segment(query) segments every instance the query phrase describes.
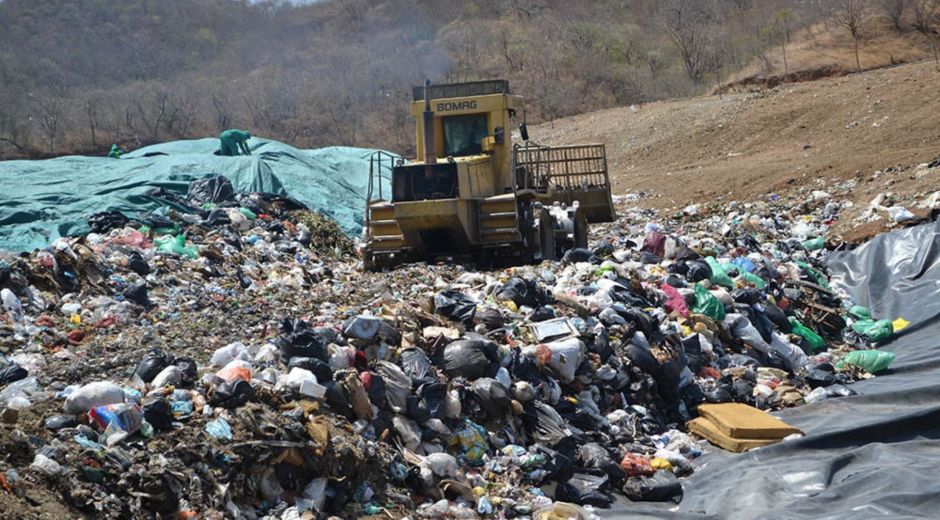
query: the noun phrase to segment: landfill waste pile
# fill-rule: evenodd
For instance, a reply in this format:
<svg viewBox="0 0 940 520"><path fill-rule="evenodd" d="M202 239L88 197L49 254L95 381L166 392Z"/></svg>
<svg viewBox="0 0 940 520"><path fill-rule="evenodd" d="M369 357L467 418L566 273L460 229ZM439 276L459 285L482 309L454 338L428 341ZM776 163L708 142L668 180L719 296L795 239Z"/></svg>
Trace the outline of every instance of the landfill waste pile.
<svg viewBox="0 0 940 520"><path fill-rule="evenodd" d="M840 215L835 197L796 196L663 216L620 203L618 222L592 228L592 248L569 250L562 261L491 271L450 263L410 265L384 273L363 273L340 228L286 198L233 193L223 177L194 183L176 206L194 208L145 223L105 213L92 216L89 235L56 241L49 248L1 260L3 320L0 344L0 507L26 518L56 503L66 517L129 518L591 518L617 500L677 503L702 451L718 449L687 432L701 405L732 402L770 411L853 394L850 383L886 369L894 355L872 348L905 325L902 317L872 316L828 287L826 230Z"/></svg>
<svg viewBox="0 0 940 520"><path fill-rule="evenodd" d="M369 178L369 157L376 150L345 147L332 147L310 150L301 150L277 141L253 137L250 142L252 155L231 157L213 155L219 148L219 138L208 138L161 143L138 149L115 158L79 156L68 156L36 161L0 161L0 250L21 251L47 247L58 238L81 235L92 231L86 223L87 216L109 210L119 212L130 218L156 211L163 216L173 207L167 205L166 196L185 197L190 182L224 174L238 192L261 192L291 197L313 210L326 214L336 221L347 235L354 236L362 232L364 200ZM389 172L384 172L381 179L384 189L388 189Z"/></svg>

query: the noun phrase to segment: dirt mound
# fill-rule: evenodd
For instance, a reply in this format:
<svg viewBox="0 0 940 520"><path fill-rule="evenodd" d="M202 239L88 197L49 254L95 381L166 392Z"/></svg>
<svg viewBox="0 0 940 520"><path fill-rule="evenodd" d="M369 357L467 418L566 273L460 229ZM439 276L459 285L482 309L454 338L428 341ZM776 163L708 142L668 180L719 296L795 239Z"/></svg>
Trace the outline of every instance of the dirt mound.
<svg viewBox="0 0 940 520"><path fill-rule="evenodd" d="M804 189L823 189L841 181L853 183L850 195L857 206L846 214L838 229L844 232L854 227L854 221L878 194L889 192L892 204L913 206L935 190L938 169L921 167L940 156L940 96L935 95L940 73L933 63L920 63L777 87L756 92L700 97L599 111L568 118L531 129L532 138L547 144L598 142L607 144L608 162L615 194L638 193L643 206L675 211L695 202L745 200Z"/></svg>

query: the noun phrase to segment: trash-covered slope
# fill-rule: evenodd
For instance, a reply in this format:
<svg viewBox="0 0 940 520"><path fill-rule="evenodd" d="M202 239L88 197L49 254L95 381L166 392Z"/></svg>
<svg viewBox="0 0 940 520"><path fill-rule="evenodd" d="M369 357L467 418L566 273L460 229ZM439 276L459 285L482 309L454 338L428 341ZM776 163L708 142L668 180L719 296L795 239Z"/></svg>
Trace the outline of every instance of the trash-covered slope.
<svg viewBox="0 0 940 520"><path fill-rule="evenodd" d="M588 518L617 501L681 503L686 479L697 471L700 455L717 449L685 431L701 403L737 402L772 411L854 394L851 383L890 364L892 354L870 349L905 326L899 316L873 316L828 286L826 232L842 211L838 190L828 194L728 206L721 211L664 218L620 200L618 222L592 228L592 249L570 251L561 262L482 272L472 266L415 264L384 273L364 273L344 251L341 233L314 232L310 214L271 197L233 195L198 214L167 213L170 221L146 226L101 217L94 233L26 256L4 258L0 278L6 320L0 332L0 505L19 516L62 515L113 518L168 516L270 518L390 516L396 518ZM179 204L202 204L204 194L228 191L217 180L198 183Z"/></svg>
<svg viewBox="0 0 940 520"><path fill-rule="evenodd" d="M335 219L349 236L361 233L368 179L369 157L374 150L343 147L335 147L313 150L300 150L276 141L254 138L250 142L252 156L225 157L213 155L219 147L219 139L207 138L198 140L169 142L138 149L118 159L98 157L71 156L39 161L2 161L0 167L0 249L18 252L47 246L59 237L78 235L88 231L85 220L89 215L108 210L120 211L130 217L163 207L162 202L153 200L148 194L152 189L161 189L184 196L190 181L224 173L239 192L263 192L290 197Z"/></svg>

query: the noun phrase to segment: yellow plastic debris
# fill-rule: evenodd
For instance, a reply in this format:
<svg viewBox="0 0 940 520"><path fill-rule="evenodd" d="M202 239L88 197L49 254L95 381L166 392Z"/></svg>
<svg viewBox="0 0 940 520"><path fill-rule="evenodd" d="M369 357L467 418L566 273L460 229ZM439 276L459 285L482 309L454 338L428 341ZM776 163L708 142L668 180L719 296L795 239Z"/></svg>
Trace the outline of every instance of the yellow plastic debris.
<svg viewBox="0 0 940 520"><path fill-rule="evenodd" d="M72 314L70 317L70 323L75 324L81 324L81 319L80 315L76 314Z"/></svg>
<svg viewBox="0 0 940 520"><path fill-rule="evenodd" d="M659 457L655 457L650 461L653 468L660 470L673 471L673 467L671 463L667 460Z"/></svg>
<svg viewBox="0 0 940 520"><path fill-rule="evenodd" d="M901 331L905 328L911 323L902 317L898 317L897 319L892 322L893 330L895 332Z"/></svg>

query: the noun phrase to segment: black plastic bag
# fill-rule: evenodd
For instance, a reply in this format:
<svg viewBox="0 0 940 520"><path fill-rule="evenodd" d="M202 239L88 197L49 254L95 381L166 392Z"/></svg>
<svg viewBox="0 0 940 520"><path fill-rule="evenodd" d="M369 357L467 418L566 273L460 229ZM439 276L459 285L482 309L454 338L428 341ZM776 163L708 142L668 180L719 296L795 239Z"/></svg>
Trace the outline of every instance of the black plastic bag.
<svg viewBox="0 0 940 520"><path fill-rule="evenodd" d="M330 366L320 359L308 357L293 357L288 363L288 370L296 367L311 371L321 385L326 383L324 382L333 380L333 372Z"/></svg>
<svg viewBox="0 0 940 520"><path fill-rule="evenodd" d="M820 387L827 387L836 383L836 379L834 374L818 369L810 369L803 376L804 379L809 386L814 389Z"/></svg>
<svg viewBox="0 0 940 520"><path fill-rule="evenodd" d="M667 400L670 404L674 404L678 400L679 394L679 390L680 376L682 372L688 365L687 359L683 350L680 346L673 357L660 364L658 372L654 374L660 396Z"/></svg>
<svg viewBox="0 0 940 520"><path fill-rule="evenodd" d="M541 371L535 360L522 353L520 349L516 349L511 354L512 358L509 370L515 381L524 381L529 383L534 386L538 386L542 381Z"/></svg>
<svg viewBox="0 0 940 520"><path fill-rule="evenodd" d="M210 211L206 217L202 220L201 225L213 227L219 227L231 224L231 220L229 217L227 212L222 208L215 208Z"/></svg>
<svg viewBox="0 0 940 520"><path fill-rule="evenodd" d="M170 430L174 419L170 403L163 396L149 396L144 398L141 404L141 409L145 419L155 430Z"/></svg>
<svg viewBox="0 0 940 520"><path fill-rule="evenodd" d="M305 321L297 319L284 319L281 324L279 337L276 342L282 358L286 362L295 357L310 357L319 359L323 361L328 361L327 346L328 342L324 337L323 333L310 327Z"/></svg>
<svg viewBox="0 0 940 520"><path fill-rule="evenodd" d="M518 277L511 278L498 289L495 295L497 300L511 300L518 306L522 306L535 307L539 305L551 303L553 299L550 295L533 280L528 280Z"/></svg>
<svg viewBox="0 0 940 520"><path fill-rule="evenodd" d="M378 361L374 372L383 378L385 389L385 397L384 401L388 404L389 409L397 413L404 413L407 409L407 400L409 395L411 395L412 382L410 378L396 365L386 361Z"/></svg>
<svg viewBox="0 0 940 520"><path fill-rule="evenodd" d="M579 457L584 467L588 469L598 470L604 472L608 477L612 483L616 484L622 481L627 476L624 472L613 459L608 451L600 443L587 443L580 447L579 452Z"/></svg>
<svg viewBox="0 0 940 520"><path fill-rule="evenodd" d="M406 399L405 413L408 417L421 424L432 418L430 411L424 401L418 396L414 394L409 394Z"/></svg>
<svg viewBox="0 0 940 520"><path fill-rule="evenodd" d="M141 221L152 229L161 228L170 228L174 226L175 222L170 218L151 212L139 214L138 218ZM150 194L148 191L148 197Z"/></svg>
<svg viewBox="0 0 940 520"><path fill-rule="evenodd" d="M739 403L751 404L754 400L753 395L754 383L743 379L736 379L732 384L732 388L731 388L733 400Z"/></svg>
<svg viewBox="0 0 940 520"><path fill-rule="evenodd" d="M431 375L431 363L424 351L418 348L411 348L401 352L401 366L403 371L414 381L421 381Z"/></svg>
<svg viewBox="0 0 940 520"><path fill-rule="evenodd" d="M606 328L601 328L599 330L591 341L586 342L589 351L596 354L600 357L601 362L606 363L609 358L614 354L614 352L610 345L609 334Z"/></svg>
<svg viewBox="0 0 940 520"><path fill-rule="evenodd" d="M325 395L324 397L327 404L333 410L339 414L344 416L354 421L355 414L349 402L349 397L343 386L343 385L331 380L324 382L318 378L318 381L326 387Z"/></svg>
<svg viewBox="0 0 940 520"><path fill-rule="evenodd" d="M446 290L436 295L434 299L436 313L468 325L472 323L476 310L476 302L468 296L457 290Z"/></svg>
<svg viewBox="0 0 940 520"><path fill-rule="evenodd" d="M124 214L119 211L106 211L97 213L88 216L88 225L92 233L106 233L113 229L123 228L128 224L129 220Z"/></svg>
<svg viewBox="0 0 940 520"><path fill-rule="evenodd" d="M759 290L752 288L741 288L732 291L731 295L735 302L749 305L753 305L763 301L763 295Z"/></svg>
<svg viewBox="0 0 940 520"><path fill-rule="evenodd" d="M666 284L677 289L682 288L687 288L688 284L682 279L674 275L670 275L664 280ZM685 265L683 264L676 264L679 265Z"/></svg>
<svg viewBox="0 0 940 520"><path fill-rule="evenodd" d="M505 320L499 310L491 308L486 308L476 319L485 326L487 330L491 331L505 326Z"/></svg>
<svg viewBox="0 0 940 520"><path fill-rule="evenodd" d="M540 322L552 319L556 317L554 310L548 306L541 306L537 308L528 316L528 320L532 322Z"/></svg>
<svg viewBox="0 0 940 520"><path fill-rule="evenodd" d="M598 264L602 262L601 258L587 249L583 248L574 248L565 252L561 260L562 263L566 264L586 262L589 262L593 264Z"/></svg>
<svg viewBox="0 0 940 520"><path fill-rule="evenodd" d="M444 414L446 410L447 385L440 382L430 382L422 385L417 389L417 394L421 399L425 408L427 409L431 417L436 418L441 418Z"/></svg>
<svg viewBox="0 0 940 520"><path fill-rule="evenodd" d="M225 177L221 175L211 177L192 181L189 185L187 193L187 198L192 202L200 206L207 203L220 203L234 200L235 191L230 181Z"/></svg>
<svg viewBox="0 0 940 520"><path fill-rule="evenodd" d="M719 383L716 388L703 392L703 396L705 401L712 404L730 402L732 401L731 382L726 383Z"/></svg>
<svg viewBox="0 0 940 520"><path fill-rule="evenodd" d="M643 308L652 306L652 303L646 298L637 294L631 289L626 286L630 283L625 280L621 280L621 285L616 285L611 288L609 292L610 295L613 300L629 306Z"/></svg>
<svg viewBox="0 0 940 520"><path fill-rule="evenodd" d="M210 401L211 405L225 408L237 408L254 399L255 395L254 388L245 380L239 379L231 382L224 383L215 388Z"/></svg>
<svg viewBox="0 0 940 520"><path fill-rule="evenodd" d="M141 276L144 276L150 273L150 266L140 253L135 250L128 255L128 262L127 266L129 270Z"/></svg>
<svg viewBox="0 0 940 520"><path fill-rule="evenodd" d="M149 299L148 291L146 282L140 282L138 283L129 285L122 293L125 299L143 307L148 308L152 306L152 304Z"/></svg>
<svg viewBox="0 0 940 520"><path fill-rule="evenodd" d="M697 260L691 260L687 262L688 270L686 277L690 282L699 282L711 278L712 274L711 268L706 262Z"/></svg>
<svg viewBox="0 0 940 520"><path fill-rule="evenodd" d="M775 305L766 305L764 308L764 313L766 316L782 333L787 334L791 332L791 325L785 312Z"/></svg>
<svg viewBox="0 0 940 520"><path fill-rule="evenodd" d="M649 349L643 347L632 343L628 343L623 346L623 355L627 357L633 364L648 374L655 374L658 370L659 365L655 358L652 354Z"/></svg>
<svg viewBox="0 0 940 520"><path fill-rule="evenodd" d="M649 252L644 251L640 253L639 258L640 263L645 264L657 264L661 263L662 259L658 256L654 254Z"/></svg>
<svg viewBox="0 0 940 520"><path fill-rule="evenodd" d="M826 396L831 398L852 396L857 395L857 392L854 390L841 384L833 384L825 389Z"/></svg>
<svg viewBox="0 0 940 520"><path fill-rule="evenodd" d="M593 248L592 253L599 257L605 257L613 255L614 251L614 246L609 242L605 240L599 243Z"/></svg>
<svg viewBox="0 0 940 520"><path fill-rule="evenodd" d="M494 377L499 368L499 359L498 348L495 343L484 340L467 339L453 342L446 346L443 353L444 372L450 377L463 377L471 380L483 377Z"/></svg>
<svg viewBox="0 0 940 520"><path fill-rule="evenodd" d="M187 386L195 382L198 375L197 364L192 358L182 357L177 359L172 363L181 369L182 374L181 385Z"/></svg>
<svg viewBox="0 0 940 520"><path fill-rule="evenodd" d="M678 261L683 261L696 260L700 258L700 255L686 245L682 243L677 249L675 255L675 259Z"/></svg>
<svg viewBox="0 0 940 520"><path fill-rule="evenodd" d="M554 497L558 501L570 502L580 505L589 505L606 508L613 502L613 498L605 492L608 486L608 477L604 475L594 475L583 473L575 473L568 479L559 483Z"/></svg>
<svg viewBox="0 0 940 520"><path fill-rule="evenodd" d="M632 501L639 502L667 502L680 503L683 493L681 484L676 476L671 472L660 470L650 477L631 477L627 479L622 488L624 495Z"/></svg>
<svg viewBox="0 0 940 520"><path fill-rule="evenodd" d="M134 373L142 380L146 383L150 383L161 371L174 362L174 357L170 354L158 349L152 349L145 354Z"/></svg>
<svg viewBox="0 0 940 520"><path fill-rule="evenodd" d="M28 371L24 368L15 363L11 363L0 370L0 386L15 382L24 379L28 376Z"/></svg>
<svg viewBox="0 0 940 520"><path fill-rule="evenodd" d="M682 339L682 344L690 370L695 374L697 374L702 370L705 361L701 346L700 335L697 333Z"/></svg>
<svg viewBox="0 0 940 520"><path fill-rule="evenodd" d="M633 307L628 307L619 303L615 303L612 307L619 315L629 322L634 324L637 330L641 331L648 339L653 338L654 334L658 331L658 327L655 321L648 315L641 310Z"/></svg>
<svg viewBox="0 0 940 520"><path fill-rule="evenodd" d="M479 378L470 387L471 394L476 402L486 413L490 418L500 418L506 416L510 409L511 400L508 390L494 379L490 378Z"/></svg>
<svg viewBox="0 0 940 520"><path fill-rule="evenodd" d="M552 446L571 435L571 433L564 418L553 408L549 405L541 401L537 400L530 403L533 414L530 434L534 440Z"/></svg>

